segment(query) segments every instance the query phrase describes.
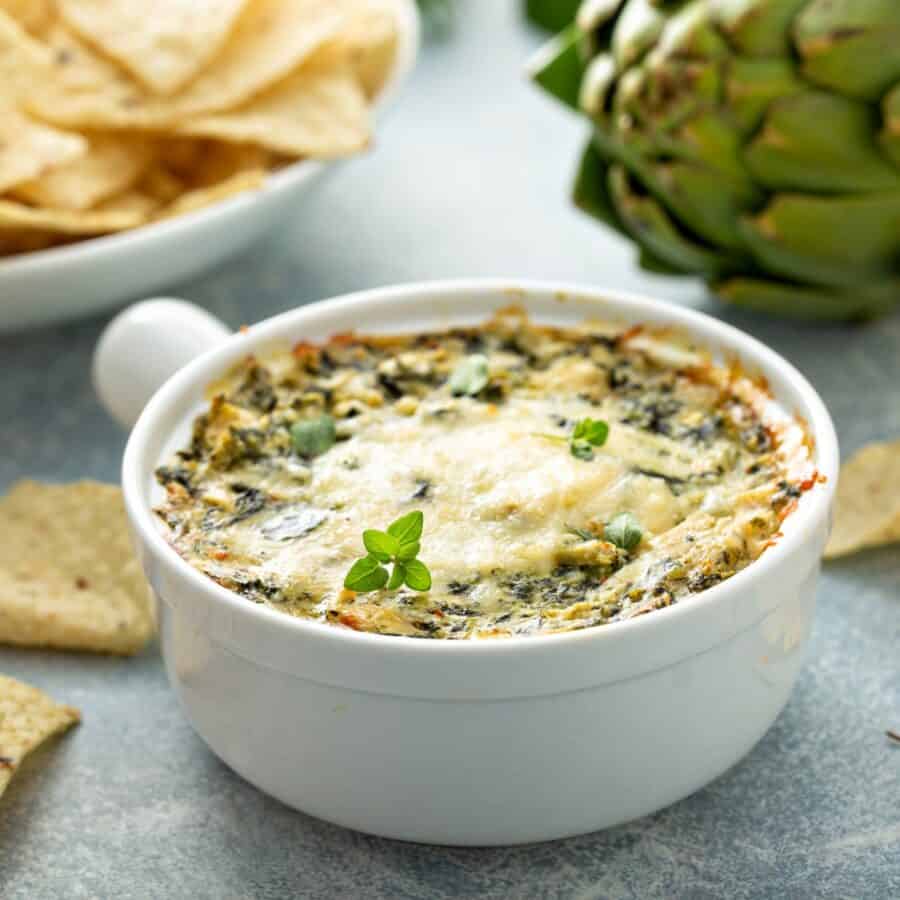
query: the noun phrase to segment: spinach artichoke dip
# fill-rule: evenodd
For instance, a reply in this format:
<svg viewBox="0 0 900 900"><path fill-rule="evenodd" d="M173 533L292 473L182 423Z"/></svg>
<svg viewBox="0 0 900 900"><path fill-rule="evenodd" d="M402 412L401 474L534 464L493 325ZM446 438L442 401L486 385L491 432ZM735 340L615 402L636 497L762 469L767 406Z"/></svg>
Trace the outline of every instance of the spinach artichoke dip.
<svg viewBox="0 0 900 900"><path fill-rule="evenodd" d="M156 471L167 497L156 510L171 543L185 560L229 590L288 614L378 634L454 639L543 634L619 622L682 601L736 574L778 538L781 523L816 480L806 427L776 409L764 385L733 366L720 366L676 334L592 321L571 329L537 326L518 309L505 309L482 326L404 336L338 336L245 360L209 389L209 407L194 421L191 443Z"/></svg>

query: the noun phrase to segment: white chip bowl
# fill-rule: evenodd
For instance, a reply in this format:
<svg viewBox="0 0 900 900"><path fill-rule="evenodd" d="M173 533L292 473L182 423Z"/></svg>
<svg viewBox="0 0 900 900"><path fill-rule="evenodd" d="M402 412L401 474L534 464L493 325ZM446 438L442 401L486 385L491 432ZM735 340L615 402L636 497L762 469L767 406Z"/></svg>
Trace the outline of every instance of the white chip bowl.
<svg viewBox="0 0 900 900"><path fill-rule="evenodd" d="M299 161L267 177L261 189L235 196L192 213L120 233L88 239L64 246L0 259L0 333L68 320L98 312L196 275L243 250L301 207L301 196L340 162ZM420 23L415 0L388 0L396 8L399 43L392 73L376 102L376 110L381 113L411 71L418 51Z"/></svg>
<svg viewBox="0 0 900 900"><path fill-rule="evenodd" d="M539 841L587 832L648 814L691 794L731 767L755 745L785 706L800 668L814 613L815 596L838 470L838 447L832 422L819 396L798 371L761 342L701 313L633 295L559 283L475 280L388 287L300 307L232 335L207 313L182 301L156 300L126 310L111 323L97 347L94 373L99 395L118 419L134 425L122 464L125 502L142 563L159 604L162 649L168 677L194 727L214 752L245 779L289 805L335 823L389 837L442 844L487 845ZM163 496L153 476L156 466L189 440L191 420L204 405L204 387L237 361L270 345L322 339L346 330L407 332L481 322L513 300L537 321L570 325L590 317L677 327L721 359L737 359L747 371L764 375L778 405L809 423L816 468L826 479L803 494L776 544L736 576L687 600L635 619L569 633L472 641L421 640L363 633L293 617L239 597L192 568L167 544L151 509Z"/></svg>

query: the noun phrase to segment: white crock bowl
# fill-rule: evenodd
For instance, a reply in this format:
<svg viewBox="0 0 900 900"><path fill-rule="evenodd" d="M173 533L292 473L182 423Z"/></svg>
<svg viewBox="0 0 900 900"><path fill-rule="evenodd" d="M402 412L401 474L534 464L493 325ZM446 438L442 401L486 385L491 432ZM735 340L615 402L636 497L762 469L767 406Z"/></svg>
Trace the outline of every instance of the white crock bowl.
<svg viewBox="0 0 900 900"><path fill-rule="evenodd" d="M820 398L796 369L758 341L705 315L640 297L568 284L478 280L420 284L367 291L297 308L230 336L210 315L180 301L160 300L138 305L114 320L98 345L94 376L100 395L120 420L131 421L166 375L187 363L152 396L134 426L122 463L125 501L143 565L159 603L162 649L169 678L195 728L216 754L251 783L291 806L335 823L388 837L445 844L486 845L539 841L592 831L653 812L695 791L739 761L765 733L788 700L811 628L817 582L838 470L838 449L832 422ZM203 388L231 364L266 345L321 339L341 331L401 331L479 322L510 301L523 305L536 320L564 324L594 317L681 327L722 358L738 358L747 369L764 375L781 406L805 419L815 439L816 466L826 479L804 495L778 543L744 571L691 599L633 620L565 634L480 641L435 641L373 635L294 618L231 593L193 569L169 546L154 521L154 467L186 439L190 420L203 403Z"/></svg>
<svg viewBox="0 0 900 900"><path fill-rule="evenodd" d="M304 195L342 163L303 159L268 176L260 189L236 195L199 210L119 233L87 239L55 248L0 258L0 334L72 319L103 310L195 276L247 248L290 216L302 215ZM389 78L376 100L376 113L380 118L412 70L418 52L420 23L414 0L386 0L395 9L398 28L398 49Z"/></svg>

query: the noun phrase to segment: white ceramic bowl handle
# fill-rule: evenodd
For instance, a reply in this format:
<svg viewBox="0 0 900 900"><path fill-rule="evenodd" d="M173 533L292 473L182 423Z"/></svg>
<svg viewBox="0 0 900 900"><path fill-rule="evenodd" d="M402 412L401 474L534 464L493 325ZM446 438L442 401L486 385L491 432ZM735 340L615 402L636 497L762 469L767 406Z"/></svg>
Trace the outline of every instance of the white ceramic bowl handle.
<svg viewBox="0 0 900 900"><path fill-rule="evenodd" d="M170 376L197 356L227 339L231 333L227 326L213 315L192 303L176 299L160 298L141 302L129 307L114 318L103 331L94 352L92 375L95 389L102 403L112 417L126 427L132 426L151 397Z"/></svg>

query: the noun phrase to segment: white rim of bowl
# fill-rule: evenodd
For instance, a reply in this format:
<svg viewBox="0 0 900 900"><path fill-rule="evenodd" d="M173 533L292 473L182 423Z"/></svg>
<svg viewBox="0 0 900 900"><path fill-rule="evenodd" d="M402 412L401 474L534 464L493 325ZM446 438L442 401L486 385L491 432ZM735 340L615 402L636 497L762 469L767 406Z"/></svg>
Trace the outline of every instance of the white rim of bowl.
<svg viewBox="0 0 900 900"><path fill-rule="evenodd" d="M798 550L812 529L828 515L838 476L839 449L831 417L815 389L793 365L757 339L704 313L643 295L573 283L509 278L479 278L418 282L356 292L308 304L268 318L225 345L204 353L169 379L147 404L129 438L121 467L125 503L135 527L152 552L169 561L190 588L211 593L231 611L310 638L356 643L359 648L377 652L481 654L486 653L515 653L530 647L538 650L589 640L609 640L638 628L648 636L686 618L700 615L710 605L725 601L728 594L736 592ZM365 309L371 302L407 300L426 294L454 295L495 291L508 296L510 291L539 294L563 293L572 297L621 304L629 308L627 319L637 322L663 319L697 337L700 346L719 345L740 355L764 376L774 374L808 410L807 424L815 444L815 470L826 479L805 493L791 519L789 531L762 555L730 578L683 601L641 617L572 631L538 635L512 636L494 640L425 640L355 631L328 623L291 616L262 604L252 603L209 578L180 557L157 528L151 508L144 495L143 449L156 421L196 378L195 374L212 363L213 358L244 354L255 345L276 341L296 315L322 302L337 307Z"/></svg>
<svg viewBox="0 0 900 900"><path fill-rule="evenodd" d="M139 238L153 239L162 236L177 236L180 231L191 229L197 223L215 216L232 212L258 201L262 195L277 192L314 177L324 169L345 161L341 158L332 160L299 160L267 176L259 189L242 192L192 212L107 235L88 236L67 245L0 258L0 274L21 273L34 269L77 262L86 263L90 255L116 251ZM380 120L395 98L415 65L421 38L421 20L414 0L389 0L396 8L399 41L393 67L385 84L372 105Z"/></svg>

